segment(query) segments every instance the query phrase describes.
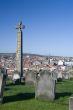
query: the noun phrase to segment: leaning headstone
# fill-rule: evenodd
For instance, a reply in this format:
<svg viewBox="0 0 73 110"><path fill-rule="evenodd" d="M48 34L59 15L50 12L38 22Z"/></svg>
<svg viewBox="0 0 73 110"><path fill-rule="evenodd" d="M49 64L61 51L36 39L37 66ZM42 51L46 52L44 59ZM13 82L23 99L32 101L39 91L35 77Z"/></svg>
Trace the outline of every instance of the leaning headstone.
<svg viewBox="0 0 73 110"><path fill-rule="evenodd" d="M0 75L0 103L2 103L3 99L3 75Z"/></svg>
<svg viewBox="0 0 73 110"><path fill-rule="evenodd" d="M70 97L69 100L69 110L73 110L73 97Z"/></svg>
<svg viewBox="0 0 73 110"><path fill-rule="evenodd" d="M2 70L4 69L0 69L0 103L4 102L3 101L3 93L5 82L5 77L4 72L6 72Z"/></svg>
<svg viewBox="0 0 73 110"><path fill-rule="evenodd" d="M42 100L46 100L51 101L49 100L53 101L55 98L55 81L53 77L51 76L53 76L52 73L47 70L42 70L44 71L40 71L37 75L36 77L35 90L35 98L38 99Z"/></svg>
<svg viewBox="0 0 73 110"><path fill-rule="evenodd" d="M31 70L28 70L25 74L25 83L28 84L34 84L35 82L35 71Z"/></svg>
<svg viewBox="0 0 73 110"><path fill-rule="evenodd" d="M7 69L6 68L2 68L1 70L1 74L2 73L4 78L4 82L5 84L3 85L6 85L6 81L8 76L7 73Z"/></svg>

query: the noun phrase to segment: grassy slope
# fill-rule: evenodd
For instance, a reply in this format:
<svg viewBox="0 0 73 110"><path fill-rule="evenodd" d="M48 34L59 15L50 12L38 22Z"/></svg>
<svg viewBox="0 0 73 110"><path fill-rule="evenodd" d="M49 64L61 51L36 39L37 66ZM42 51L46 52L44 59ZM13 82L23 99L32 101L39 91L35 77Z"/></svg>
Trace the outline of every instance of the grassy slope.
<svg viewBox="0 0 73 110"><path fill-rule="evenodd" d="M25 85L14 85L16 86L9 84L8 87L7 85L5 90L4 93L4 104L0 105L0 110L68 110L69 106L68 108L69 104L69 98L73 93L73 82L72 80L70 81L65 81L61 82L56 85L56 97L55 101L51 102L40 101L35 99L34 96L35 96L34 93L34 87L30 85L31 86Z"/></svg>

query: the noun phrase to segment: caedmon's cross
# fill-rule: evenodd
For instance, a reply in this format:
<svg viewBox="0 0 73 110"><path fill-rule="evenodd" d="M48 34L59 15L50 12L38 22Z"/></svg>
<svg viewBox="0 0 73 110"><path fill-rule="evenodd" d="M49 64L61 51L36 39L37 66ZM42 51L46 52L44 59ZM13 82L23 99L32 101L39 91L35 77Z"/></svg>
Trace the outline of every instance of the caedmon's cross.
<svg viewBox="0 0 73 110"><path fill-rule="evenodd" d="M16 56L16 69L20 75L20 81L22 79L23 75L23 36L22 29L26 28L25 27L22 23L23 22L19 22L16 28L17 30L17 43Z"/></svg>
<svg viewBox="0 0 73 110"><path fill-rule="evenodd" d="M23 21L19 22L16 28L18 31L23 31L21 30L25 28L25 27L22 23L22 22Z"/></svg>

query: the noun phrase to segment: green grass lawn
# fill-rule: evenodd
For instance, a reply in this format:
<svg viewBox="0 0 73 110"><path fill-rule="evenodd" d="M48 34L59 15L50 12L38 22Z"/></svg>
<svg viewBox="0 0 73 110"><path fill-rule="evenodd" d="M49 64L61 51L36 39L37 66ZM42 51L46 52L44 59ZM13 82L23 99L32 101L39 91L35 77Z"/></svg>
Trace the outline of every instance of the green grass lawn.
<svg viewBox="0 0 73 110"><path fill-rule="evenodd" d="M34 88L34 86L32 85L13 85L10 83L8 83L5 89L4 94L4 103L2 104L0 104L0 110L69 110L69 97L73 95L73 80L70 80L66 81L60 82L56 84L56 99L52 102L48 101L50 102L46 101L40 101L35 99Z"/></svg>

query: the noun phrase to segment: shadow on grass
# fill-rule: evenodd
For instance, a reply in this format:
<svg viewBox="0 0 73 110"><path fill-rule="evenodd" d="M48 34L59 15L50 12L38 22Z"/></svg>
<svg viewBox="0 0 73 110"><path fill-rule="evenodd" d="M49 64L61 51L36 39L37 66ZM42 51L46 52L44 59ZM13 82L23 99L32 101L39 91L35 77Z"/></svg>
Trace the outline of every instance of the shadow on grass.
<svg viewBox="0 0 73 110"><path fill-rule="evenodd" d="M11 89L7 87L6 87L5 86L4 91L7 91Z"/></svg>
<svg viewBox="0 0 73 110"><path fill-rule="evenodd" d="M21 101L31 99L35 97L35 93L21 93L16 95L10 96L5 96L3 100L3 103L13 102L17 101Z"/></svg>
<svg viewBox="0 0 73 110"><path fill-rule="evenodd" d="M60 97L71 96L73 93L69 92L64 92L62 93L56 93L56 95L55 99L59 99Z"/></svg>
<svg viewBox="0 0 73 110"><path fill-rule="evenodd" d="M16 86L23 85L24 86L26 84L22 83L21 84L17 84L9 83L11 84L6 84L6 87L5 85L4 91L10 90L12 87L12 86ZM11 88L10 89L10 87L11 87Z"/></svg>
<svg viewBox="0 0 73 110"><path fill-rule="evenodd" d="M8 87L11 86L9 87L14 86L21 85L25 85L24 81L23 83L19 83L17 84L9 83L5 85Z"/></svg>

